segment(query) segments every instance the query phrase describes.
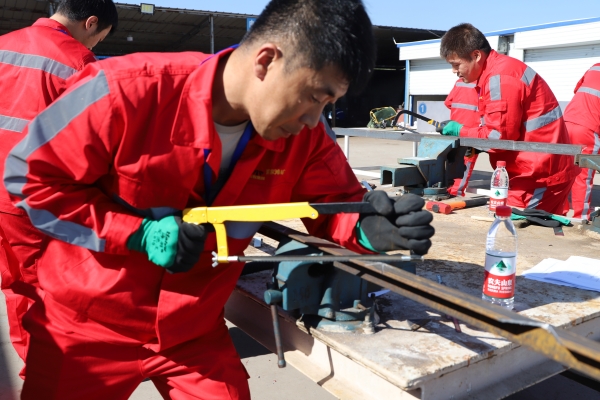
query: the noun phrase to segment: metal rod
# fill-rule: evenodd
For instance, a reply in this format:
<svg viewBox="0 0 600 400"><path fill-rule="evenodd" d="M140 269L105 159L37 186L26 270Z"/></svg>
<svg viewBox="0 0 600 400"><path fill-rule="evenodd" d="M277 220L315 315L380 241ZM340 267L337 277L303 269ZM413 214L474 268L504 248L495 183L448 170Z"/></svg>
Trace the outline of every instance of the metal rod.
<svg viewBox="0 0 600 400"><path fill-rule="evenodd" d="M350 137L347 135L345 135L344 138L344 154L346 157L348 161L349 158L349 153Z"/></svg>
<svg viewBox="0 0 600 400"><path fill-rule="evenodd" d="M350 263L334 262L335 267L380 286L391 290L410 299L449 315L477 328L503 337L515 343L522 345L559 363L600 381L600 344L589 339L529 318L486 302L481 299L404 271L391 265L383 263L366 263L354 260ZM323 239L317 238L271 222L264 224L259 232L277 240L287 237L318 249L328 254L343 255L356 254L349 250Z"/></svg>
<svg viewBox="0 0 600 400"><path fill-rule="evenodd" d="M279 256L232 256L228 257L228 262L285 262L289 261L312 262L337 262L354 261L377 262L392 262L401 261L405 262L414 261L423 261L423 256L417 255L404 255L400 254L396 255L383 255L379 254L369 255L333 255Z"/></svg>
<svg viewBox="0 0 600 400"><path fill-rule="evenodd" d="M275 340L277 354L278 360L278 367L283 369L286 365L282 344L277 306L275 303L270 306L271 311Z"/></svg>
<svg viewBox="0 0 600 400"><path fill-rule="evenodd" d="M214 15L212 14L209 16L210 20L210 44L211 54L213 54L215 53L214 42Z"/></svg>

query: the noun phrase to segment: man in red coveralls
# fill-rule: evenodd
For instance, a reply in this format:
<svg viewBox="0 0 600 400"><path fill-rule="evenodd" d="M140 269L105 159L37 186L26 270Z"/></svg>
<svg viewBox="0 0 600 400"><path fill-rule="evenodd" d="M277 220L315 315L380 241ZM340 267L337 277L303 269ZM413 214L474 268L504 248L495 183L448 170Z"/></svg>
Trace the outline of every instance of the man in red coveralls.
<svg viewBox="0 0 600 400"><path fill-rule="evenodd" d="M571 144L558 102L545 81L524 63L513 58L499 54L491 48L485 36L471 24L461 24L450 29L442 38L440 54L452 67L453 72L466 83L473 83L479 96L477 107L482 123L478 125L469 125L454 121L449 122L443 130L443 134L463 137ZM497 150L490 154L491 163L494 169L498 160L506 161L510 182L508 204L515 207L539 209L555 214L564 215L564 205L573 182L579 170L571 156Z"/></svg>
<svg viewBox="0 0 600 400"><path fill-rule="evenodd" d="M478 107L478 96L474 83L466 83L460 78L455 84L445 101L446 107L450 109L450 119L468 126L476 126L480 123L480 119ZM464 158L465 166L465 171L463 177L455 179L452 187L447 190L452 196L464 196L465 190L467 186L477 159L477 154L474 149L470 149Z"/></svg>
<svg viewBox="0 0 600 400"><path fill-rule="evenodd" d="M40 18L32 26L0 36L0 91L3 95L0 99L0 172L3 176L5 158L11 148L23 138L21 132L29 122L61 94L66 89L66 79L82 69L88 64L95 61L91 48L104 39L111 29L116 28L118 16L112 0L67 0L60 3L55 14L49 18ZM12 204L3 184L0 184L0 224L4 232L4 238L10 245L17 261L14 265L0 264L2 275L2 289L6 297L11 340L19 356L25 361L28 335L19 322L31 302L23 295L29 289L37 287L36 261L39 257L46 236L32 226L25 212Z"/></svg>
<svg viewBox="0 0 600 400"><path fill-rule="evenodd" d="M575 87L575 95L566 108L564 117L568 132L572 143L583 145L582 154L599 154L600 148L600 63L594 65L588 70ZM590 208L595 169L582 168L572 187L571 194L571 201L574 212L573 218L580 218L589 219L592 210Z"/></svg>
<svg viewBox="0 0 600 400"><path fill-rule="evenodd" d="M31 335L22 399L126 399L145 378L151 379L165 399L249 399L247 375L232 344L223 319L223 308L243 267L242 262L211 267L211 252L217 248L211 225L193 225L181 221L181 210L187 207L279 203L293 201L328 202L362 200L364 193L338 146L327 135L318 118L326 104L365 85L375 61L372 27L361 0L274 0L269 3L239 47L210 56L199 53L139 53L92 63L69 81L67 91L26 127L23 140L12 149L5 164L4 182L16 205L27 212L34 226L51 236L37 267L43 297L25 314L24 323ZM342 214L325 216L305 222L309 232L335 241L357 252L405 249L424 255L431 245L431 214L423 210L423 199L407 194L394 203L380 190L364 196L378 211L377 215ZM232 222L226 225L230 254L239 256L261 224Z"/></svg>

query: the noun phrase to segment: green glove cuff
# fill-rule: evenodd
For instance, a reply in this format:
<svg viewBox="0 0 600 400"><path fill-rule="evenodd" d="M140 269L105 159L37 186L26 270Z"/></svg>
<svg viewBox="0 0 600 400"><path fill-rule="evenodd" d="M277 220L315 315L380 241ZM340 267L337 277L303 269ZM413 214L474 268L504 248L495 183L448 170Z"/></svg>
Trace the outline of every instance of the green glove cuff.
<svg viewBox="0 0 600 400"><path fill-rule="evenodd" d="M157 221L144 219L140 227L127 241L127 247L132 250L138 251L147 254L150 261L162 267L168 268L174 264L177 251L177 247L179 227L174 217L170 216Z"/></svg>
<svg viewBox="0 0 600 400"><path fill-rule="evenodd" d="M517 215L513 213L510 218L512 220L525 220L526 218L525 216Z"/></svg>
<svg viewBox="0 0 600 400"><path fill-rule="evenodd" d="M462 129L463 125L455 121L451 121L447 123L447 125L443 128L442 133L442 135L457 136L461 135L460 134L460 130Z"/></svg>
<svg viewBox="0 0 600 400"><path fill-rule="evenodd" d="M359 220L356 225L356 233L358 241L359 244L368 250L373 251L371 252L382 253L373 248L373 247L368 239L366 235L360 227L361 221Z"/></svg>
<svg viewBox="0 0 600 400"><path fill-rule="evenodd" d="M568 226L571 222L568 218L561 216L553 214L551 214L551 217L552 219L557 221L566 226Z"/></svg>

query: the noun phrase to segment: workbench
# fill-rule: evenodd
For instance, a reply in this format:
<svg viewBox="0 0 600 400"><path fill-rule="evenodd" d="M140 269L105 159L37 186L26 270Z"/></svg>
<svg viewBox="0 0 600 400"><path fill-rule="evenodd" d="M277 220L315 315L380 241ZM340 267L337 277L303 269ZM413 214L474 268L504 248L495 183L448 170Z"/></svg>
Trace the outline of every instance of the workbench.
<svg viewBox="0 0 600 400"><path fill-rule="evenodd" d="M280 322L286 361L340 399L500 399L566 370L563 366L540 355L500 337L476 329L461 323L462 333L455 332L453 323L438 312L391 292L378 298L379 322L373 335L323 332L305 327L301 320L280 310ZM551 228L531 225L518 231L518 248L515 312L595 340L600 339L600 293L528 280L519 276L545 258L567 259L571 254L600 259L600 240L585 235L576 227L564 227L564 236L556 236ZM448 286L480 298L483 283L486 233L491 223L474 220L471 216L487 216L487 207L475 207L446 215L436 214L433 223L436 230L432 247L424 262L417 265L417 275L436 281L440 274ZM270 350L275 350L270 310L262 299L270 273L266 271L241 277L225 309L225 317ZM415 331L411 330L409 320L431 319L426 325ZM292 220L283 223L297 230L303 230L301 222ZM277 243L264 239L267 252ZM256 249L249 248L246 254L258 254Z"/></svg>

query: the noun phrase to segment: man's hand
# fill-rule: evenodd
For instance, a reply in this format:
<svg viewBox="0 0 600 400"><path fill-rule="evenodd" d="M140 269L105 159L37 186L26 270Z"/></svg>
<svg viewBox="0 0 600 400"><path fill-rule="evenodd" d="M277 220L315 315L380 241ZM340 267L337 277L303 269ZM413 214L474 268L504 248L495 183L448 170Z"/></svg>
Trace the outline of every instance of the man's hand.
<svg viewBox="0 0 600 400"><path fill-rule="evenodd" d="M455 121L451 121L453 120L447 122L443 128L442 132L442 135L456 136L460 136L460 131L463 126L463 125Z"/></svg>
<svg viewBox="0 0 600 400"><path fill-rule="evenodd" d="M405 194L394 203L384 191L372 191L366 193L363 200L370 203L379 215L367 215L361 216L357 225L357 234L361 245L370 250L380 252L402 249L411 250L420 255L426 254L431 245L430 239L434 234L434 229L430 224L433 218L431 213L422 209L425 203L423 199L413 194Z"/></svg>
<svg viewBox="0 0 600 400"><path fill-rule="evenodd" d="M144 219L140 227L128 240L127 245L129 249L138 251L147 254L150 261L172 273L185 272L191 269L198 261L203 249L207 234L215 229L209 224L196 225L182 222L180 217L169 216L157 221Z"/></svg>

